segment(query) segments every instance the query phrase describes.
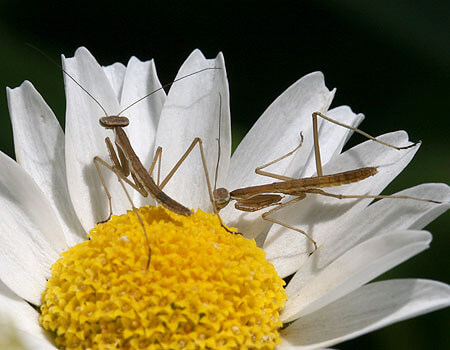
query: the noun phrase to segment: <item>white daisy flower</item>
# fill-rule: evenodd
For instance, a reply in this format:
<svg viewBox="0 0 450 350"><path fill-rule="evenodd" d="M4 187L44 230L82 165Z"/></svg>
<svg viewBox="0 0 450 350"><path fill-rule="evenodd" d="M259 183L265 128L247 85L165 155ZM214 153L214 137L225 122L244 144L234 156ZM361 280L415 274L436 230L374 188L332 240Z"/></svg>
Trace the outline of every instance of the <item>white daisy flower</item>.
<svg viewBox="0 0 450 350"><path fill-rule="evenodd" d="M442 204L409 200L383 199L371 204L372 199L342 200L313 195L279 212L278 219L305 231L318 243L318 249L311 256L312 245L302 234L261 220L261 212L243 213L229 205L221 213L224 222L239 229L248 238L254 238L270 263L263 262L264 254L249 240L228 233L215 243L199 238L189 241L204 226L218 228L216 219L200 212L194 215L191 231L161 246L152 240L152 264L148 271L130 272L134 264L141 266L145 258L145 245L133 244L132 231L141 232L139 224L125 235L115 224L123 217L109 221L106 237L118 234L119 239L110 238L119 248L105 247L88 256L78 247L92 247L102 228L91 231L92 240L86 241L86 233L108 216L108 203L92 160L96 156L109 160L104 138L112 134L98 125L98 118L104 115L98 105L72 81L66 77L67 112L65 134L47 104L29 81L8 92L17 163L0 152L0 235L0 334L9 334L15 345L19 339L24 349L144 348L313 349L331 346L396 322L448 306L450 302L450 287L440 282L416 279L392 280L370 283L376 277L429 247L431 234L421 229L449 208L450 188L443 184L422 184L399 194L436 200ZM207 61L197 49L190 55L177 74L181 77L207 67L223 68L198 74L173 84L168 95L162 90L125 111L131 124L125 129L134 148L146 167L150 165L157 145L163 148L161 175L166 175L195 137L202 137L208 167L212 177L216 166L219 123L221 152L217 185L229 189L274 182L254 173L254 169L288 152L298 144L300 130L306 136L303 146L294 156L270 167L271 172L297 178L315 175L311 114L318 110L341 122L355 126L364 118L345 105L329 109L335 91L326 88L322 74L318 72L303 77L284 92L262 115L231 157L231 136L228 86L223 56ZM349 194L378 194L405 168L420 145L398 151L369 140L341 153L351 131L322 121L319 128L324 173L329 174L369 166L379 166L377 175L359 182L334 188L329 192ZM85 48L79 48L73 58L63 58L64 69L98 100L109 113L114 114L146 94L160 87L153 61L142 62L133 57L126 67L119 63L102 68ZM199 153L194 151L164 189L166 193L187 207L212 212ZM115 214L126 213L130 205L114 174L104 171ZM407 133L399 131L379 136L381 140L399 146L409 145ZM119 272L102 283L102 269L120 266ZM134 192L133 201L137 207L155 203ZM217 277L225 290L223 295L208 287ZM172 218L146 224L150 233L152 225L165 225ZM282 293L281 278L294 275ZM152 274L155 280L144 284L139 279ZM155 294L147 295L142 291L162 286ZM176 283L176 294L166 292ZM225 242L238 241L238 249ZM172 234L164 231L161 242ZM139 255L129 255L130 249L136 249ZM100 303L91 297L107 298ZM140 308L141 299L150 302ZM223 106L219 112L219 93ZM208 297L209 302L195 303ZM95 290L86 297L88 288Z"/></svg>

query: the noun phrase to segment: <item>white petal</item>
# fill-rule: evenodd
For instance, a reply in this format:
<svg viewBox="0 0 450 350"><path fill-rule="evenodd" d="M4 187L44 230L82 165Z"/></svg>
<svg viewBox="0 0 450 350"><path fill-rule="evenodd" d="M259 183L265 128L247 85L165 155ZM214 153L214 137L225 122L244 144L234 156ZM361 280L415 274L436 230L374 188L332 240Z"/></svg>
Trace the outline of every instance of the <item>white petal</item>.
<svg viewBox="0 0 450 350"><path fill-rule="evenodd" d="M78 220L72 205L68 191L64 155L64 134L54 114L31 83L26 81L20 87L13 89L7 88L8 101L14 134L15 149L17 161L33 178L50 202L61 225L69 246L80 242L86 234Z"/></svg>
<svg viewBox="0 0 450 350"><path fill-rule="evenodd" d="M423 280L411 280L405 279L376 282L360 288L354 292L314 313L299 319L281 332L282 344L276 348L280 350L293 349L289 346L296 346L302 349L315 349L336 344L394 323L442 308L450 305L450 286L435 281Z"/></svg>
<svg viewBox="0 0 450 350"><path fill-rule="evenodd" d="M386 234L395 230L422 229L450 207L450 187L444 184L423 184L397 193L393 195L403 195L426 199L431 199L442 202L442 204L403 199L383 199L372 204L361 211L347 216L344 220L336 219L336 223L328 233L329 237L322 245L319 251L312 255L313 261L306 260L306 264L302 264L305 260L302 251L296 250L302 244L299 240L304 237L297 237L297 245L293 246L292 242L285 242L285 247L279 246L279 251L273 253L271 260L280 276L287 276L298 270L300 263L304 279L308 283L307 274L311 279L330 263L342 254L359 243L373 237ZM270 245L270 239L265 243ZM282 244L281 240L276 243Z"/></svg>
<svg viewBox="0 0 450 350"><path fill-rule="evenodd" d="M355 247L337 259L319 273L313 279L303 276L303 269L299 270L292 279L286 289L289 298L285 305L285 309L281 316L282 322L289 322L313 312L351 292L378 276L429 247L431 236L427 231L401 231L373 238ZM305 265L314 265L314 255L308 261ZM311 270L313 266L308 266L306 274Z"/></svg>
<svg viewBox="0 0 450 350"><path fill-rule="evenodd" d="M114 64L107 66L102 67L105 74L109 81L111 86L115 92L117 100L120 101L122 94L122 92L126 70L127 68L121 63L114 63Z"/></svg>
<svg viewBox="0 0 450 350"><path fill-rule="evenodd" d="M319 131L319 145L322 164L327 164L332 159L340 154L344 145L353 132L347 128L336 125L328 121L324 121L320 124ZM359 125L365 117L361 114L354 114L349 106L339 106L326 112L326 116L327 116L339 122L355 127ZM315 154L313 149L311 149L307 162L303 167L292 170L299 177L308 177L316 174ZM304 136L309 138L313 138L312 131L311 129L311 134ZM301 148L298 152L304 152Z"/></svg>
<svg viewBox="0 0 450 350"><path fill-rule="evenodd" d="M15 213L10 212L3 204L0 204L0 211L2 214L2 221L0 224L0 235L5 243L0 246L0 279L12 290L26 300L38 306L41 301L41 294L45 288L46 280L50 271L51 260L56 261L58 255L47 248L48 251L41 253L35 246L47 244L41 237L37 236L34 240L38 240L37 245L24 228L22 227L23 223L15 221Z"/></svg>
<svg viewBox="0 0 450 350"><path fill-rule="evenodd" d="M78 86L71 79L66 77L65 82L67 103L66 124L66 162L69 191L75 210L85 230L91 229L95 223L105 219L109 213L108 202L93 161L94 156L98 156L109 162L109 156L104 141L106 136L113 137L112 133L99 126L98 119L105 114L97 104ZM76 51L74 58L63 59L64 68L72 76L93 96L97 99L109 114L115 114L120 110L116 95L109 82L103 70L85 48L81 48ZM102 172L113 199L113 212L118 215L129 209L130 205L114 174L107 169L102 168Z"/></svg>
<svg viewBox="0 0 450 350"><path fill-rule="evenodd" d="M315 262L315 270L319 271L339 256L355 245L372 237L383 235L394 230L415 229L421 229L427 225L444 212L450 208L450 187L444 184L424 184L393 194L395 195L403 195L426 199L430 199L443 202L440 204L404 199L391 199L387 198L374 203L367 207L363 211L352 216L349 216L347 220L340 222L334 231L331 237L324 242L321 248L321 253L314 258Z"/></svg>
<svg viewBox="0 0 450 350"><path fill-rule="evenodd" d="M324 82L323 73L316 72L304 76L291 86L272 103L253 126L241 142L233 155L226 187L231 190L242 187L270 182L265 177L255 174L255 168L280 157L296 147L300 140L300 131L304 132L305 138L302 148L296 155L288 160L274 164L267 171L288 176L297 175L298 171L306 163L312 148L312 113L316 111L326 112L332 100L334 92L327 89ZM245 213L237 211L231 205L222 211L222 215L227 224L238 227L247 237L255 237L267 227L267 222L260 221L260 213ZM288 168L288 164L296 164L293 166Z"/></svg>
<svg viewBox="0 0 450 350"><path fill-rule="evenodd" d="M18 329L35 335L38 337L45 337L46 333L43 328L39 324L39 312L29 305L27 302L20 298L10 290L0 281L0 325L7 325L11 323Z"/></svg>
<svg viewBox="0 0 450 350"><path fill-rule="evenodd" d="M220 119L221 143L220 174L226 174L231 151L229 95L224 59L221 53L214 60L206 60L199 50L195 50L189 57L178 72L177 79L208 67L217 67L222 69L204 71L186 78L173 84L170 90L163 110L158 128L156 146L163 146L162 175L166 175L197 136L203 140L206 160L210 178L213 178L218 157L217 153L219 130L219 121ZM199 150L194 149L189 157L164 189L172 197L187 207L209 209L210 202ZM219 111L220 100L221 98L221 111ZM219 183L224 181L219 177Z"/></svg>
<svg viewBox="0 0 450 350"><path fill-rule="evenodd" d="M61 229L52 209L45 196L30 176L13 160L0 151L0 202L12 212L13 212L18 222L23 222L23 226L35 233L39 233L48 243L50 249L58 254L67 249L67 246Z"/></svg>
<svg viewBox="0 0 450 350"><path fill-rule="evenodd" d="M10 324L0 325L0 336L5 337L15 337L12 339L19 339L20 343L14 346L20 346L20 349L33 350L57 350L57 348L48 337L38 336L25 331L19 329L15 329L15 325ZM0 345L2 345L2 341L8 341L4 338L0 341Z"/></svg>
<svg viewBox="0 0 450 350"><path fill-rule="evenodd" d="M334 93L327 89L324 82L323 73L317 72L304 76L286 90L269 106L240 143L233 155L230 170L230 177L227 184L230 188L242 187L264 183L267 179L254 173L256 167L260 166L285 154L296 147L299 141L299 134L301 130L306 137L302 147L302 153L305 153L304 160L306 160L312 147L312 131L312 113L316 111L326 111L331 102ZM271 171L278 174L284 174L287 166L280 162L270 167Z"/></svg>
<svg viewBox="0 0 450 350"><path fill-rule="evenodd" d="M419 146L399 151L379 144L372 141L367 141L345 152L328 163L324 168L324 174L332 174L367 166L379 166L377 174L360 182L324 189L328 192L336 194L359 195L378 195L401 171L409 163ZM305 231L320 245L331 238L341 224L361 211L370 203L373 199L346 199L340 200L333 198L317 195L309 195L307 198L280 211L276 217L280 220ZM267 259L273 263L281 276L295 272L306 260L313 248L311 243L302 235L294 231L285 229L275 224L270 231L264 246L267 253ZM380 136L379 139L392 144L400 146L408 145L406 132L396 132Z"/></svg>
<svg viewBox="0 0 450 350"><path fill-rule="evenodd" d="M326 164L332 159L340 154L344 145L353 132L350 129L338 126L327 121L318 124L319 142L322 164ZM363 114L356 114L347 106L340 106L326 112L327 116L337 121L351 126L356 127L361 123L364 118ZM314 148L311 148L309 156L303 167L299 167L297 160L293 159L285 173L296 174L296 177L309 177L316 174L316 168ZM261 212L255 212L240 215L241 220L245 222L246 226L252 225L252 227L264 227L268 225L268 222L262 222ZM261 241L260 246L262 247L267 235L257 235L258 242ZM259 232L262 228L251 231L253 235ZM313 137L311 128L311 135L308 135L309 139ZM298 152L303 152L305 151L302 147ZM242 228L242 223L236 225Z"/></svg>
<svg viewBox="0 0 450 350"><path fill-rule="evenodd" d="M121 100L121 107L125 108L151 92L156 92L128 109L122 114L127 116L130 120L130 125L125 129L128 135L133 148L145 167L149 169L153 159L156 132L160 116L166 97L163 89L157 91L161 87L153 60L144 62L139 61L136 57L132 57L129 62L127 68ZM147 200L134 190L134 204L139 207L145 204L154 203L150 196Z"/></svg>
<svg viewBox="0 0 450 350"><path fill-rule="evenodd" d="M0 278L9 288L28 301L38 304L40 300L40 295L46 283L45 278L50 276L50 267L56 260L59 254L67 249L64 235L51 206L42 192L27 173L15 162L0 152L0 211L2 220L0 220L0 233L2 240L0 247Z"/></svg>

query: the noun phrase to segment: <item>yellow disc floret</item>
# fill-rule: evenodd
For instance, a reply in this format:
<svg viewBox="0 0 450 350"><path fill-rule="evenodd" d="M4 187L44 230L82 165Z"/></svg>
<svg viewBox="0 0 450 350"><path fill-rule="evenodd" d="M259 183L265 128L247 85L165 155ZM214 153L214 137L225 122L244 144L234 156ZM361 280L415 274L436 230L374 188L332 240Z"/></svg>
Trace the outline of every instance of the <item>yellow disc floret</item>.
<svg viewBox="0 0 450 350"><path fill-rule="evenodd" d="M217 217L199 210L188 217L175 214L160 207L144 207L139 210L145 225L151 248L151 263L147 269L149 251L142 226L134 212L114 217L111 221L95 227L90 233L90 239L69 249L52 267L52 275L42 296L42 301L40 322L45 329L53 332L59 349L274 349L280 341L278 330L281 326L279 313L286 299L282 280L278 277L273 266L265 260L265 254L253 241L228 232L222 228Z"/></svg>

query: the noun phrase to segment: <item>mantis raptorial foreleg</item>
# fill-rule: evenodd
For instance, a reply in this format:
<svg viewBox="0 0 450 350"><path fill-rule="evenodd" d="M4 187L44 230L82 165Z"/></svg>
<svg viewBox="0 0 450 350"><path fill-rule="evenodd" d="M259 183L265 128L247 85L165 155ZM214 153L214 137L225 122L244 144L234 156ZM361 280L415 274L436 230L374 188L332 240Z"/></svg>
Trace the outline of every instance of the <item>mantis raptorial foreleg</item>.
<svg viewBox="0 0 450 350"><path fill-rule="evenodd" d="M180 167L189 155L193 150L196 145L198 145L200 153L206 181L211 202L214 206L213 192L209 176L202 140L198 137L196 137L191 144L163 180L159 185L160 189L162 190ZM151 174L154 169L157 161L159 162L158 168L160 169L161 160L162 156L162 147L158 146L155 156L149 171ZM158 172L158 179L159 177L159 170Z"/></svg>
<svg viewBox="0 0 450 350"><path fill-rule="evenodd" d="M159 185L162 190L169 181L180 167L189 155L197 144L200 152L200 153L209 195L213 210L213 211L218 217L222 227L230 233L235 234L240 232L231 231L227 228L219 214L219 211L217 207L212 186L210 181L208 169L202 141L200 137L196 137L192 142L185 152ZM156 152L155 151L155 156L149 171L150 175L154 169L157 161L159 163L158 168L159 170L162 156L162 149L159 145ZM158 178L159 180L159 173Z"/></svg>

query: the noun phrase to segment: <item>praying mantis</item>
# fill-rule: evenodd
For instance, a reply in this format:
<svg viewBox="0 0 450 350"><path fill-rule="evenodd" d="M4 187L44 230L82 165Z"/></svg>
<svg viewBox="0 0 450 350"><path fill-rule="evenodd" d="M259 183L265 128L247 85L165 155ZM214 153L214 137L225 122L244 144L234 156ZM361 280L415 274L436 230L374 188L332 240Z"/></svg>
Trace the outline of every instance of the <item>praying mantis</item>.
<svg viewBox="0 0 450 350"><path fill-rule="evenodd" d="M342 199L372 198L377 199L387 198L394 199L407 199L435 203L442 203L433 200L401 195L350 195L336 194L324 191L322 188L337 186L361 181L378 173L377 167L364 167L334 174L324 175L321 162L317 123L318 117L358 133L373 141L398 150L414 147L417 143L402 147L398 147L382 141L358 129L330 118L321 112L314 112L312 115L314 146L317 176L296 179L263 171L261 170L290 156L302 147L304 134L300 133L301 140L299 144L294 150L254 170L258 174L278 179L283 181L262 185L245 187L229 191L224 188L214 190L215 202L219 210L228 205L232 200L236 200L235 209L248 212L258 211L271 206L275 207L263 213L262 218L267 221L274 223L303 234L314 246L313 252L318 248L315 240L306 232L269 216L290 205L306 198L307 194L315 194ZM295 196L286 202L280 202L284 198L280 194Z"/></svg>
<svg viewBox="0 0 450 350"><path fill-rule="evenodd" d="M305 231L271 217L275 213L286 207L302 200L309 194L314 194L342 199L352 199L369 198L380 199L384 198L397 199L407 199L440 204L441 202L433 200L401 195L346 195L327 192L323 188L338 186L361 181L378 173L377 166L359 168L338 173L324 175L321 162L318 132L318 117L330 122L358 133L373 141L398 150L414 147L417 143L402 147L398 147L377 139L361 130L333 119L320 112L313 112L312 117L314 146L316 169L317 175L309 178L293 178L264 171L263 169L292 155L300 149L303 143L304 137L302 131L299 135L301 139L297 147L290 152L270 162L255 169L257 174L277 179L282 181L261 185L244 187L230 191L224 188L213 188L213 210L217 214L231 202L235 200L235 209L246 212L253 212L265 209L269 207L275 207L261 214L262 219L274 223L303 234L314 246L312 253L318 249L316 241ZM161 190L193 148L194 142L160 185ZM286 202L282 202L285 194L295 197ZM204 166L205 174L208 174L204 158L202 158ZM199 145L202 156L204 152L200 141ZM208 182L208 188L211 193L211 187Z"/></svg>
<svg viewBox="0 0 450 350"><path fill-rule="evenodd" d="M191 210L174 200L160 189L142 163L132 147L124 128L129 125L129 118L120 115L125 111L137 103L176 82L202 72L214 69L222 69L215 67L208 67L183 76L149 93L137 100L115 115L109 115L99 101L74 78L68 72L63 69L63 72L91 98L103 111L106 115L99 119L100 126L114 131L114 144L109 137L105 138L105 142L112 164L110 164L96 155L93 160L103 187L108 199L109 205L109 214L106 220L99 222L104 223L110 219L112 215L112 197L108 189L100 168L102 166L114 172L126 195L143 229L148 248L147 270L149 266L151 257L151 249L150 244L144 223L127 190L124 184L125 182L145 197L149 195L155 199L159 204L177 214L187 216L192 214ZM127 179L130 174L133 180Z"/></svg>

